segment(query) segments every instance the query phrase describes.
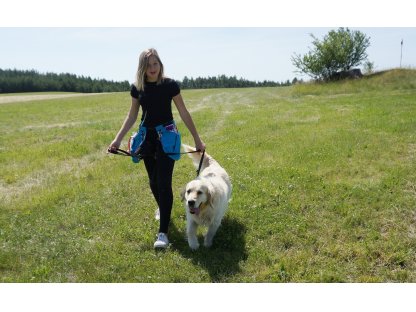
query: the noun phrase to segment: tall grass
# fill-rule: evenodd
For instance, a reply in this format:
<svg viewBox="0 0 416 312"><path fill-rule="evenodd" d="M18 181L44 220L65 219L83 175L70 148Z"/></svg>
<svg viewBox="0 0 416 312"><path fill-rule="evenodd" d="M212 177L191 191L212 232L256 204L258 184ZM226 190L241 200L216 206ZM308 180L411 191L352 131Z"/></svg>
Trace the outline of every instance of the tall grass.
<svg viewBox="0 0 416 312"><path fill-rule="evenodd" d="M150 192L143 164L133 164L130 159L105 154L105 150L119 128L129 107L129 93L4 104L0 105L0 160L1 164L0 241L0 278L2 282L416 282L416 276L416 174L415 71L386 72L363 80L321 85L303 85L281 88L193 90L183 91L183 97L207 146L207 152L214 156L230 173L234 187L232 203L211 249L202 248L195 252L190 251L185 240L185 214L179 196L182 187L196 175L191 162L186 156L176 163L174 175L174 206L169 237L172 244L166 252L154 252L153 245L158 224L152 217L156 207ZM184 143L192 143L191 137L175 112Z"/></svg>

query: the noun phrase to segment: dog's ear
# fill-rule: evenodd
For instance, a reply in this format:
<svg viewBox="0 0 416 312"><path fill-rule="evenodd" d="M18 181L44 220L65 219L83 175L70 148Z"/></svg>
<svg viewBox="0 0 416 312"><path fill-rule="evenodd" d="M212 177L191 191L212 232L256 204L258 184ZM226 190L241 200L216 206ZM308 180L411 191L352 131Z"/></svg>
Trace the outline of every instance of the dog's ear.
<svg viewBox="0 0 416 312"><path fill-rule="evenodd" d="M208 187L207 190L207 203L209 203L209 205L213 206L213 202L214 198L213 193L213 189L210 187Z"/></svg>

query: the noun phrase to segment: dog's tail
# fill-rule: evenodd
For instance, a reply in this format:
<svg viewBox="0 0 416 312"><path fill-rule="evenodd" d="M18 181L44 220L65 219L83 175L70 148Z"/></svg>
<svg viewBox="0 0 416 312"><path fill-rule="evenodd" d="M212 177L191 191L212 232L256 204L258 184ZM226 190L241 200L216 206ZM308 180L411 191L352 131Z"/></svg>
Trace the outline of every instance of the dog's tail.
<svg viewBox="0 0 416 312"><path fill-rule="evenodd" d="M196 169L197 168L198 169L201 159L202 155L202 151L201 153L189 153L191 152L195 152L196 150L195 148L185 144L182 144L184 151L188 153L187 155L191 158ZM204 159L201 167L201 171L205 169L205 168L209 166L209 161L213 158L205 152Z"/></svg>

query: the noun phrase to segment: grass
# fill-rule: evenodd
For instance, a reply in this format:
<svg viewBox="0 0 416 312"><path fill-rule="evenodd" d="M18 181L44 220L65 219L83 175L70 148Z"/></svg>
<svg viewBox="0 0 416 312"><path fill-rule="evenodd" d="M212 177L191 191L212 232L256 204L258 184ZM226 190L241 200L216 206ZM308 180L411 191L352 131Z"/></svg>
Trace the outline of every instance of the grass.
<svg viewBox="0 0 416 312"><path fill-rule="evenodd" d="M105 150L119 128L128 110L130 99L127 93L4 104L0 104L0 163L0 281L5 282L416 282L416 139L415 70L394 70L360 80L323 85L304 85L282 88L192 90L181 92L208 150L230 173L233 183L233 201L211 249L201 248L195 252L190 251L184 238L185 216L179 194L183 186L195 176L195 170L187 156L176 163L174 177L174 206L169 236L172 244L166 252L154 252L153 245L158 225L152 218L156 207L149 190L143 164L135 165L129 159L105 154ZM174 111L185 143L192 143L190 135Z"/></svg>

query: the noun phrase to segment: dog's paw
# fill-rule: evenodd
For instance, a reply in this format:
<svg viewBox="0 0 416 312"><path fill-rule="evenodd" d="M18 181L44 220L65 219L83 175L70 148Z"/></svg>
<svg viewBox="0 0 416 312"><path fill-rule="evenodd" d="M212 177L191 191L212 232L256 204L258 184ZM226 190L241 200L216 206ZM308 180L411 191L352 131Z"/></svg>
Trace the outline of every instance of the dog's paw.
<svg viewBox="0 0 416 312"><path fill-rule="evenodd" d="M195 237L195 239L188 239L188 243L190 248L193 250L197 250L199 247L200 246L198 241Z"/></svg>
<svg viewBox="0 0 416 312"><path fill-rule="evenodd" d="M189 243L189 247L193 250L197 250L199 247L200 246L199 243L193 244Z"/></svg>
<svg viewBox="0 0 416 312"><path fill-rule="evenodd" d="M204 243L204 247L208 248L212 246L213 240L214 239L209 239L206 237L205 236Z"/></svg>

